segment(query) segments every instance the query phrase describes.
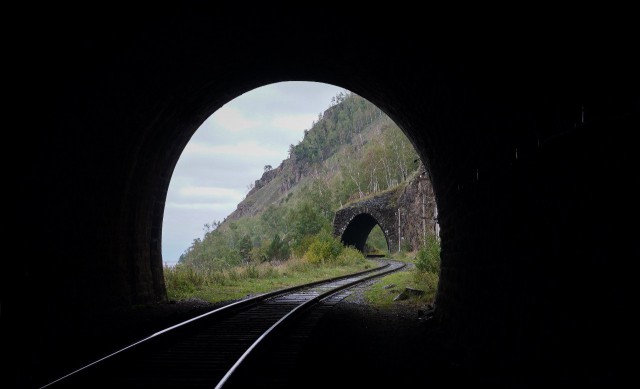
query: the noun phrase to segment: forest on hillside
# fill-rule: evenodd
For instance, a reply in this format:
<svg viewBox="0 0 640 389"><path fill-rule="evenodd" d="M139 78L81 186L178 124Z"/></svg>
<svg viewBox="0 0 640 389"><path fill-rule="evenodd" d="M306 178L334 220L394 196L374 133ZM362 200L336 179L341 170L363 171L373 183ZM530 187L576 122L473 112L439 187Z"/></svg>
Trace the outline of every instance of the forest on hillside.
<svg viewBox="0 0 640 389"><path fill-rule="evenodd" d="M342 256L356 255L351 251L345 251L340 242L331 235L333 217L338 209L351 201L394 188L405 183L417 170L419 158L409 140L391 119L373 104L353 93L340 93L333 98L329 107L311 125L300 142L289 147L289 157L276 168L265 166L265 173L237 208L243 212L235 212L223 221L214 221L204 226L204 237L195 239L180 257L178 265L195 268L222 269L244 264L283 261L293 258L304 258L311 262L331 260L339 261ZM371 249L386 250L386 242L378 229L370 239Z"/></svg>

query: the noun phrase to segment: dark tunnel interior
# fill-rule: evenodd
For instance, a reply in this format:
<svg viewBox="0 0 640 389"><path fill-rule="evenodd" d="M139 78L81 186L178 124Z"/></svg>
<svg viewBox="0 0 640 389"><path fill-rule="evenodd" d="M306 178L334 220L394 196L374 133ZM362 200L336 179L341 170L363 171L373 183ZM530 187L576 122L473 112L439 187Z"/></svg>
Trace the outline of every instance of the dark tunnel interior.
<svg viewBox="0 0 640 389"><path fill-rule="evenodd" d="M341 241L347 246L352 246L360 251L364 251L368 236L375 226L378 225L378 221L372 216L368 214L359 214L353 218L345 230L341 237Z"/></svg>
<svg viewBox="0 0 640 389"><path fill-rule="evenodd" d="M9 209L10 245L19 249L3 272L1 311L5 359L19 383L39 383L41 369L53 359L64 361L59 349L74 350L74 329L99 312L122 312L144 304L166 301L161 249L163 213L170 177L184 147L202 122L225 103L254 88L279 81L316 81L341 86L368 99L390 116L407 135L427 167L437 201L442 252L435 318L454 336L469 362L514 371L556 371L566 384L621 386L630 373L626 354L635 332L630 317L637 305L630 296L636 292L630 269L639 256L635 224L638 214L638 154L635 150L639 105L635 35L622 22L606 32L571 27L547 37L523 26L492 30L474 27L461 20L437 29L429 17L391 6L388 11L337 17L328 3L304 12L277 4L257 6L250 11L203 2L183 2L169 6L159 3L140 9L105 4L97 9L43 5L24 22L32 31L9 44L16 84L11 96L19 124L8 130L13 137L5 146L22 149L7 168L15 180ZM360 246L376 221L362 214L342 238Z"/></svg>

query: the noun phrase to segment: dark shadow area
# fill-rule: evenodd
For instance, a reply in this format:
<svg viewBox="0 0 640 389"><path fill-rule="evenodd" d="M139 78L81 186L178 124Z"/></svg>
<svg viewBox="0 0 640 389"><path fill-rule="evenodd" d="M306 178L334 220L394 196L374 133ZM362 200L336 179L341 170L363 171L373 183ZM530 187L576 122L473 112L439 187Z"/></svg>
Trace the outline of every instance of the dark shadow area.
<svg viewBox="0 0 640 389"><path fill-rule="evenodd" d="M453 25L434 26L435 16L391 4L388 9L354 13L319 4L303 12L280 4L228 7L206 2L182 2L136 9L104 3L92 10L53 4L25 12L25 33L10 43L11 73L20 87L10 98L20 108L8 147L21 148L10 167L14 191L9 208L10 244L20 252L9 257L2 278L3 359L14 387L38 387L52 363L64 370L68 357L103 335L93 318L166 301L161 250L163 211L172 171L189 139L206 118L230 100L257 87L285 80L326 82L353 91L378 106L404 131L426 165L437 200L442 256L435 319L469 373L458 375L452 366L450 380L476 380L475 373L509 371L515 376L503 385L513 387L537 374L561 377L557 382L622 388L633 375L628 360L636 330L631 317L636 308L632 265L640 255L634 223L638 218L637 168L640 162L635 146L640 106L635 21L620 20L608 29L572 28L570 17L556 33L541 20L529 26L517 19L503 29L487 30L488 22L478 26L458 18ZM349 355L345 349L331 349L343 361L366 369L366 347L378 347L373 339ZM429 338L422 347L405 349L424 365L432 363ZM334 325L365 327L364 316ZM367 234L354 231L347 237L352 243L364 242ZM429 387L423 376L410 379L416 386ZM363 231L373 225L373 221L363 216ZM438 353L434 361L449 361Z"/></svg>

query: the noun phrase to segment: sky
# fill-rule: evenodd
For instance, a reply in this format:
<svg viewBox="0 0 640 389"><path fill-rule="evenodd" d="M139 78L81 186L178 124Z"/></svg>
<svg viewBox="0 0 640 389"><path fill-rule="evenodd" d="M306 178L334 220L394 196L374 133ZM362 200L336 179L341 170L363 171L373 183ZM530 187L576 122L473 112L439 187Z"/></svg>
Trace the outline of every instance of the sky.
<svg viewBox="0 0 640 389"><path fill-rule="evenodd" d="M271 84L250 91L229 102L211 115L197 130L183 151L172 176L166 201L163 221L162 244L163 262L168 265L174 265L196 237L202 239L204 235L204 225L223 220L233 212L249 191L249 186L262 176L266 165L276 167L288 157L289 146L302 140L305 129L309 129L320 113L330 107L332 98L341 92L348 92L343 88L323 83L295 81Z"/></svg>

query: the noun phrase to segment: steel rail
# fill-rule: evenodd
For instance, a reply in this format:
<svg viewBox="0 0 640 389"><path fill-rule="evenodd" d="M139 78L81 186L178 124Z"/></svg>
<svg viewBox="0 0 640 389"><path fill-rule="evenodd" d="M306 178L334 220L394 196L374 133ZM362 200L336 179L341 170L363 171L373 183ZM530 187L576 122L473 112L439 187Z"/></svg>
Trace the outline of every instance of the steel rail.
<svg viewBox="0 0 640 389"><path fill-rule="evenodd" d="M227 384L234 374L249 357L264 341L268 337L272 335L286 323L290 322L301 315L305 311L322 300L343 290L365 282L371 279L379 277L400 270L406 266L406 263L396 268L389 270L347 283L325 292L299 305L292 310L280 319L261 335L245 352L226 373L216 386L215 389L222 389Z"/></svg>
<svg viewBox="0 0 640 389"><path fill-rule="evenodd" d="M58 378L40 387L41 389L49 387L108 360L146 344L155 339L161 336L180 329L185 330L188 325L197 324L203 324L204 319L211 320L215 320L215 318L233 311L240 311L256 305L261 302L277 296L323 284L337 281L382 270L390 266L390 262L384 265L358 272L340 276L333 277L308 283L285 288L257 295L234 302L205 313L162 330L109 354Z"/></svg>

